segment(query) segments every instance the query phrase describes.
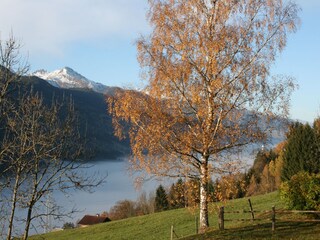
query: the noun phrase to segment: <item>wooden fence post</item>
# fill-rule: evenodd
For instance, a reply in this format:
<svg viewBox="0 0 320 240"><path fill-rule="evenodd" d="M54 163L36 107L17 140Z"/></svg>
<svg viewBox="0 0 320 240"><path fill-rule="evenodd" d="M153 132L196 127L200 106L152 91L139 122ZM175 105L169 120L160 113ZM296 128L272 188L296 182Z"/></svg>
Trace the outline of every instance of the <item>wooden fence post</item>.
<svg viewBox="0 0 320 240"><path fill-rule="evenodd" d="M173 238L174 226L172 224L171 229L171 240L173 240Z"/></svg>
<svg viewBox="0 0 320 240"><path fill-rule="evenodd" d="M250 198L248 200L251 213L251 220L254 220L254 214L252 204Z"/></svg>
<svg viewBox="0 0 320 240"><path fill-rule="evenodd" d="M224 206L220 207L219 212L219 230L224 230L224 207L222 207Z"/></svg>
<svg viewBox="0 0 320 240"><path fill-rule="evenodd" d="M275 231L275 227L276 215L275 206L273 206L272 209L272 231Z"/></svg>

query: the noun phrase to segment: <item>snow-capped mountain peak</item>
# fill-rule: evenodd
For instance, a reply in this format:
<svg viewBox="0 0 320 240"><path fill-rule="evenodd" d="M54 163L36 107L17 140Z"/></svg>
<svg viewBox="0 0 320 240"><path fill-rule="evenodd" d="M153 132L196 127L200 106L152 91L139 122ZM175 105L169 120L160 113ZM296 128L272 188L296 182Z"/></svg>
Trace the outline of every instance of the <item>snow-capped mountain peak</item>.
<svg viewBox="0 0 320 240"><path fill-rule="evenodd" d="M90 89L94 91L102 93L106 93L110 92L112 88L111 88L100 83L95 82L88 79L71 68L69 67L64 67L64 68L56 70L51 72L47 72L47 71L42 69L34 72L32 75L38 77L47 81L52 85L56 87L63 88L73 88Z"/></svg>
<svg viewBox="0 0 320 240"><path fill-rule="evenodd" d="M65 67L59 70L54 71L50 74L53 76L59 77L63 77L67 79L81 79L85 81L90 82L90 80L89 80L69 67Z"/></svg>

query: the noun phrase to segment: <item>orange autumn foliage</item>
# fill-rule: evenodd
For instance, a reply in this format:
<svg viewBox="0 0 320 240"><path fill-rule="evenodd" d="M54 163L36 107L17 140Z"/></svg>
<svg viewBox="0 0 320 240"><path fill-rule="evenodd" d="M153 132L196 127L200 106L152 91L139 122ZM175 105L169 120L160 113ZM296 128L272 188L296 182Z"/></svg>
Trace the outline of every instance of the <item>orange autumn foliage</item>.
<svg viewBox="0 0 320 240"><path fill-rule="evenodd" d="M270 66L279 52L283 50L289 32L294 32L299 21L297 5L291 2L286 4L278 0L150 0L148 19L152 28L150 36L140 38L137 42L138 58L146 83L146 92L126 91L117 92L114 97L108 99L109 110L112 115L116 135L123 138L127 132L130 138L132 153L130 160L132 169L141 173L159 176L182 177L199 179L200 189L200 226L202 230L208 227L208 193L205 187L213 173L219 173L224 170L221 163L224 153L266 138L268 123L263 126L259 123L262 112L269 120L278 115L286 116L288 112L288 103L291 91L295 87L290 77L281 77L269 78Z"/></svg>

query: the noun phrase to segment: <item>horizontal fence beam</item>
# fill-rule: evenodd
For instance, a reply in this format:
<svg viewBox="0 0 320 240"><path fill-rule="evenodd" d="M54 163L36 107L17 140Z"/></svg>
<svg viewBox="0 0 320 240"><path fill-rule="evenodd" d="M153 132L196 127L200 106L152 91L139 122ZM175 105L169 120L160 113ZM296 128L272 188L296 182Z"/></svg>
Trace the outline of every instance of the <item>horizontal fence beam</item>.
<svg viewBox="0 0 320 240"><path fill-rule="evenodd" d="M320 222L320 218L319 220L315 219L281 219L277 218L274 220L278 221L287 222ZM269 221L273 220L269 218L265 218L263 219L259 218L257 219L253 219L255 220L249 219L224 219L224 221L230 221L228 222L237 221Z"/></svg>
<svg viewBox="0 0 320 240"><path fill-rule="evenodd" d="M277 221L286 222L319 222L320 224L320 220L314 219L276 219Z"/></svg>
<svg viewBox="0 0 320 240"><path fill-rule="evenodd" d="M320 214L320 211L309 211L305 210L307 211L291 210L276 210L276 213L311 213ZM269 210L261 211L249 211L245 210L243 211L225 211L224 213L230 214L234 214L249 213L253 212L256 213L271 213L273 212Z"/></svg>
<svg viewBox="0 0 320 240"><path fill-rule="evenodd" d="M300 210L302 211L298 210L276 210L276 213L311 213L320 214L320 211L312 211L306 210L307 211Z"/></svg>
<svg viewBox="0 0 320 240"><path fill-rule="evenodd" d="M270 220L268 219L257 219L255 218L254 220L252 219L224 219L224 221L231 221L229 222L233 221L258 221Z"/></svg>
<svg viewBox="0 0 320 240"><path fill-rule="evenodd" d="M256 213L270 213L273 211L266 211L268 210L264 211L249 211L243 210L245 211L226 211L223 213L234 214L249 213L253 213L251 212Z"/></svg>

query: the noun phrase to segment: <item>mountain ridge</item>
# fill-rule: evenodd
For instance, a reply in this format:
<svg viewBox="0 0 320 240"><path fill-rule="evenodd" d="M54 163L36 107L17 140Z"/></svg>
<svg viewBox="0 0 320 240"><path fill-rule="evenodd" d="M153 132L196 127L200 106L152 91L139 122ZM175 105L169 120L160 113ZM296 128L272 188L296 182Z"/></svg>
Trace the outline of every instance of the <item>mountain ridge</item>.
<svg viewBox="0 0 320 240"><path fill-rule="evenodd" d="M67 97L71 97L73 102L75 111L79 119L79 127L80 135L85 139L86 145L85 147L89 154L88 160L93 160L106 159L113 160L120 159L129 154L130 149L128 140L121 141L116 137L114 136L114 132L112 124L112 118L108 111L108 107L105 98L110 94L105 94L94 91L92 89L68 88L55 87L47 81L35 76L31 76L29 75L22 78L19 82L15 83L21 91L27 93L32 91L40 93L43 99L46 104L51 104L52 100L62 101Z"/></svg>
<svg viewBox="0 0 320 240"><path fill-rule="evenodd" d="M94 91L99 93L106 94L113 94L118 87L107 86L101 83L90 80L71 68L66 66L67 67L49 72L47 70L41 69L34 72L29 76L35 76L46 81L51 85L55 87L69 89L86 89Z"/></svg>

